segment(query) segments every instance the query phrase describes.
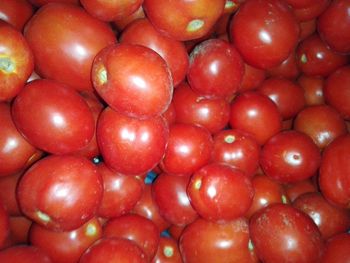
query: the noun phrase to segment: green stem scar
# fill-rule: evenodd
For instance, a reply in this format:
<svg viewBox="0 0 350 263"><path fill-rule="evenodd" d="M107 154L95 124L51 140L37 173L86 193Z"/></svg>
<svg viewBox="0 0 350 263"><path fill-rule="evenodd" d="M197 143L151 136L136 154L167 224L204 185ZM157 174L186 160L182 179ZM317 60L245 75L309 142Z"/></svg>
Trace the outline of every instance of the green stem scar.
<svg viewBox="0 0 350 263"><path fill-rule="evenodd" d="M0 70L6 73L11 73L15 71L15 65L11 59L7 57L0 57Z"/></svg>
<svg viewBox="0 0 350 263"><path fill-rule="evenodd" d="M97 230L95 225L93 224L88 224L86 228L85 233L87 236L94 236L96 234Z"/></svg>
<svg viewBox="0 0 350 263"><path fill-rule="evenodd" d="M173 247L169 246L165 246L163 250L164 255L168 258L172 257L174 253L174 251Z"/></svg>
<svg viewBox="0 0 350 263"><path fill-rule="evenodd" d="M204 21L200 19L195 19L191 21L190 21L187 26L186 30L189 32L193 32L197 31L203 27L204 25Z"/></svg>
<svg viewBox="0 0 350 263"><path fill-rule="evenodd" d="M38 212L36 213L38 218L42 221L46 223L50 221L51 220L50 216L40 211L36 211Z"/></svg>
<svg viewBox="0 0 350 263"><path fill-rule="evenodd" d="M229 136L226 136L224 140L225 140L226 143L233 143L235 140L235 136L231 135L227 135Z"/></svg>

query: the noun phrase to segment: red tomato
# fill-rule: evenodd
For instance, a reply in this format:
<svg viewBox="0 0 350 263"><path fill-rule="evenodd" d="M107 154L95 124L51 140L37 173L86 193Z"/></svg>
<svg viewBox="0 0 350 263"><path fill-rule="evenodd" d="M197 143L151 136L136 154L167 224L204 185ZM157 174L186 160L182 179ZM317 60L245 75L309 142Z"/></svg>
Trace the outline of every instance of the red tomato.
<svg viewBox="0 0 350 263"><path fill-rule="evenodd" d="M0 249L3 248L6 243L7 239L9 236L10 232L9 215L2 203L0 203Z"/></svg>
<svg viewBox="0 0 350 263"><path fill-rule="evenodd" d="M317 105L324 104L324 96L323 92L324 82L324 78L320 76L307 76L303 74L297 79L298 84L303 88L306 105L307 106Z"/></svg>
<svg viewBox="0 0 350 263"><path fill-rule="evenodd" d="M238 90L241 83L244 71L244 67L242 59L235 47L227 41L219 39L209 39L198 44L193 50L190 55L190 63L187 75L187 78L192 89L201 95L209 97L214 97L231 98Z"/></svg>
<svg viewBox="0 0 350 263"><path fill-rule="evenodd" d="M93 218L77 229L71 231L59 232L51 231L39 225L34 223L31 227L29 235L29 239L31 244L41 249L49 255L52 260L56 263L76 263L84 252L88 248L96 241L102 237L102 227L97 218Z"/></svg>
<svg viewBox="0 0 350 263"><path fill-rule="evenodd" d="M321 261L321 263L343 263L348 261L350 257L350 249L349 251L350 243L350 234L348 233L343 233L333 236L332 238L328 239L325 247L325 251Z"/></svg>
<svg viewBox="0 0 350 263"><path fill-rule="evenodd" d="M0 20L0 101L10 101L21 91L34 69L34 59L33 54L26 40L21 33L4 21Z"/></svg>
<svg viewBox="0 0 350 263"><path fill-rule="evenodd" d="M94 243L89 249L85 251L81 257L78 263L115 263L113 262L127 263L131 262L136 263L145 263L149 262L146 257L145 253L141 249L135 242L122 238L102 238Z"/></svg>
<svg viewBox="0 0 350 263"><path fill-rule="evenodd" d="M239 91L239 92L243 92L249 90L253 90L257 88L263 81L266 77L266 71L255 67L253 67L248 64L244 63L245 67L243 77Z"/></svg>
<svg viewBox="0 0 350 263"><path fill-rule="evenodd" d="M266 69L279 65L287 58L297 45L299 34L299 26L290 9L286 3L280 0L246 0L241 6L239 10L232 19L230 26L230 36L235 46L241 54L246 63L256 67Z"/></svg>
<svg viewBox="0 0 350 263"><path fill-rule="evenodd" d="M320 232L315 224L309 216L289 205L281 204L272 204L254 214L250 221L249 227L252 241L258 256L263 262L287 262L310 263L316 263L320 261L323 251L323 241Z"/></svg>
<svg viewBox="0 0 350 263"><path fill-rule="evenodd" d="M97 129L97 138L101 153L107 166L116 171L125 174L137 175L146 173L154 168L161 160L165 151L168 139L168 128L163 118L159 117L141 120L123 115L107 107L102 113L99 119Z"/></svg>
<svg viewBox="0 0 350 263"><path fill-rule="evenodd" d="M160 240L157 252L155 256L152 261L152 263L183 263L182 259L177 242L174 239L166 237L160 237Z"/></svg>
<svg viewBox="0 0 350 263"><path fill-rule="evenodd" d="M52 230L68 231L80 227L94 216L102 199L103 187L101 177L97 172L96 167L88 160L82 157L66 155L64 156L54 156L52 155L44 158L35 163L23 176L19 182L17 189L17 196L21 210L27 216L35 222Z"/></svg>
<svg viewBox="0 0 350 263"><path fill-rule="evenodd" d="M121 36L119 40L122 43L136 44L144 46L149 48L153 50L159 54L167 63L170 69L172 76L174 86L176 86L184 80L188 69L189 59L184 43L167 37L162 34L154 28L147 18L139 19L133 22L123 31Z"/></svg>
<svg viewBox="0 0 350 263"><path fill-rule="evenodd" d="M31 18L34 13L34 9L32 5L26 0L15 0L17 1L9 0L2 0L2 3L0 7L0 18L15 27L18 31L22 32L25 24Z"/></svg>
<svg viewBox="0 0 350 263"><path fill-rule="evenodd" d="M56 81L42 79L29 82L16 98L12 106L12 114L14 122L20 132L27 138L30 143L39 148L50 153L59 154L65 154L74 152L82 148L87 145L94 135L95 126L92 113L85 101L76 91Z"/></svg>
<svg viewBox="0 0 350 263"><path fill-rule="evenodd" d="M25 27L24 34L34 54L37 72L41 77L57 80L79 90L92 90L92 84L90 74L93 60L97 53L103 48L116 42L116 38L110 27L106 24L92 17L81 8L77 6L60 3L50 3L40 8L30 20Z"/></svg>
<svg viewBox="0 0 350 263"><path fill-rule="evenodd" d="M258 262L254 248L251 243L249 234L248 223L246 219L241 218L224 223L218 223L212 222L199 218L184 229L179 242L180 251L184 262L189 263L197 263L218 262L218 260L223 263L251 263Z"/></svg>
<svg viewBox="0 0 350 263"><path fill-rule="evenodd" d="M147 16L155 27L164 34L180 41L196 39L205 36L211 29L222 14L225 6L225 0L204 0L192 1L182 0L178 1L168 0L145 0L143 6Z"/></svg>
<svg viewBox="0 0 350 263"><path fill-rule="evenodd" d="M205 166L195 172L192 176L187 188L188 195L191 203L194 208L202 218L213 221L229 221L243 216L248 210L252 202L254 194L254 190L250 180L244 173L239 170L223 164L214 163Z"/></svg>
<svg viewBox="0 0 350 263"><path fill-rule="evenodd" d="M281 130L282 126L282 119L278 109L274 102L265 95L255 92L246 92L237 96L231 103L231 113L229 123L232 129L239 129L248 133L250 133L257 142L262 145L270 138Z"/></svg>
<svg viewBox="0 0 350 263"><path fill-rule="evenodd" d="M38 248L34 246L20 245L17 246L13 246L0 251L0 262L22 263L23 263L24 258L26 263L53 263L53 262L45 252Z"/></svg>
<svg viewBox="0 0 350 263"><path fill-rule="evenodd" d="M29 241L29 231L31 226L33 222L31 220L24 216L12 216L9 218L10 228L10 242L13 246L16 245L20 245L27 244Z"/></svg>
<svg viewBox="0 0 350 263"><path fill-rule="evenodd" d="M317 18L320 15L326 10L331 1L332 0L318 0L316 1L312 0L313 2L312 4L307 6L298 8L294 8L293 11L295 16L298 21L306 21Z"/></svg>
<svg viewBox="0 0 350 263"><path fill-rule="evenodd" d="M263 147L260 159L260 164L266 175L282 183L288 183L300 181L312 177L317 171L321 162L321 156L320 151L316 145L309 136L301 132L295 131L285 131L275 135Z"/></svg>

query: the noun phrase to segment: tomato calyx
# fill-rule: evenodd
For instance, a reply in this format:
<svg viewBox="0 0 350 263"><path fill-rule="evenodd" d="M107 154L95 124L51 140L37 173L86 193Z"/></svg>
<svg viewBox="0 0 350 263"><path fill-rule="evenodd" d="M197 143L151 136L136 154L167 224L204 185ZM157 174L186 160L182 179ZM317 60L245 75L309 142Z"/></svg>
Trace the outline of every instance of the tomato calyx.
<svg viewBox="0 0 350 263"><path fill-rule="evenodd" d="M8 57L0 57L0 71L1 71L7 74L15 73L16 69L16 66L14 62Z"/></svg>

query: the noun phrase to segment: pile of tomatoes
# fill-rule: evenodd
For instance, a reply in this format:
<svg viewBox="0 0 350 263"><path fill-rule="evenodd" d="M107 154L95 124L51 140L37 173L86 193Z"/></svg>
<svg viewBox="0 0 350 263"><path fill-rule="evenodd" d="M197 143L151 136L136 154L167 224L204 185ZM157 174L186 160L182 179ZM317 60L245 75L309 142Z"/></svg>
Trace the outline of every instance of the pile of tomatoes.
<svg viewBox="0 0 350 263"><path fill-rule="evenodd" d="M112 1L89 0L0 0L0 262L53 263L131 262L174 263L243 263L253 262L276 263L344 263L350 260L350 63L350 0L134 0Z"/></svg>

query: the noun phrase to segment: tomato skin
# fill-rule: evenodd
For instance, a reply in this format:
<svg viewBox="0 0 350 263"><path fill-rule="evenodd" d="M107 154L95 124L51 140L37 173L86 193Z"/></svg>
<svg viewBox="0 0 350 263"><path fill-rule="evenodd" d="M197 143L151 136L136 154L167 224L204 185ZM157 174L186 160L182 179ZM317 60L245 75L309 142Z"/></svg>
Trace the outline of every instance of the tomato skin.
<svg viewBox="0 0 350 263"><path fill-rule="evenodd" d="M265 69L277 66L283 62L290 54L294 49L297 43L299 35L299 26L287 4L279 0L248 0L243 3L240 8L231 21L230 28L230 35L235 47L238 49L246 63L259 68Z"/></svg>
<svg viewBox="0 0 350 263"><path fill-rule="evenodd" d="M206 128L192 124L181 124L179 123L174 125L170 126L168 144L163 158L160 164L162 169L167 173L181 175L188 175L192 173L209 162L213 145L213 140L211 134Z"/></svg>
<svg viewBox="0 0 350 263"><path fill-rule="evenodd" d="M150 220L141 216L133 214L122 215L122 216L111 219L104 225L103 236L107 238L122 238L130 240L136 243L144 252L149 260L152 260L156 253L159 244L160 234L159 230L155 224Z"/></svg>
<svg viewBox="0 0 350 263"><path fill-rule="evenodd" d="M323 240L320 232L315 224L309 216L289 205L281 204L273 204L264 208L253 215L250 221L249 226L251 237L258 256L263 262L285 262L316 263L320 261L323 251Z"/></svg>
<svg viewBox="0 0 350 263"><path fill-rule="evenodd" d="M29 21L25 27L24 34L34 54L36 71L41 77L47 78L59 81L79 90L92 90L92 84L90 76L91 68L93 60L97 53L103 48L111 44L116 43L116 38L110 27L106 24L92 17L81 8L74 5L59 3L51 3L41 7Z"/></svg>
<svg viewBox="0 0 350 263"><path fill-rule="evenodd" d="M28 43L21 33L9 24L1 20L0 21L0 101L11 101L23 88L26 82L32 73L34 68L34 58L33 53L28 44Z"/></svg>
<svg viewBox="0 0 350 263"><path fill-rule="evenodd" d="M157 29L164 34L172 38L182 41L196 39L203 37L211 30L217 20L219 19L223 12L225 4L225 0L209 0L189 1L183 0L179 1L165 0L145 0L143 5L146 15Z"/></svg>
<svg viewBox="0 0 350 263"><path fill-rule="evenodd" d="M38 248L34 246L20 245L16 245L18 246L13 246L0 251L0 260L1 262L22 263L24 258L26 263L54 263L45 252Z"/></svg>
<svg viewBox="0 0 350 263"><path fill-rule="evenodd" d="M349 11L350 7L350 1L346 0L338 0L336 1L332 1L329 7L320 16L317 23L317 27L322 39L330 46L332 50L342 53L350 53L350 15Z"/></svg>
<svg viewBox="0 0 350 263"><path fill-rule="evenodd" d="M184 263L197 263L218 262L218 258L223 263L249 263L258 262L258 260L253 249L249 245L249 234L248 223L246 219L241 218L224 223L216 223L199 218L184 229L179 241L179 246L182 257Z"/></svg>
<svg viewBox="0 0 350 263"><path fill-rule="evenodd" d="M177 242L172 238L164 237L160 237L160 240L158 249L156 254L152 261L152 263L181 263L183 262L181 256Z"/></svg>
<svg viewBox="0 0 350 263"><path fill-rule="evenodd" d="M316 1L311 5L299 8L295 8L294 7L293 12L295 16L298 21L307 21L313 19L315 19L325 11L331 2L331 0L318 0L320 1Z"/></svg>
<svg viewBox="0 0 350 263"><path fill-rule="evenodd" d="M31 226L29 236L30 243L46 252L55 263L73 263L78 262L79 258L87 248L100 238L102 237L102 227L100 223L97 218L93 218L77 229L71 231L59 232L51 231L35 223Z"/></svg>
<svg viewBox="0 0 350 263"><path fill-rule="evenodd" d="M94 165L86 158L72 155L58 156L51 155L40 160L28 169L19 182L17 189L17 196L21 210L24 214L35 222L49 229L57 231L68 231L78 228L92 218L95 214L102 198L103 188L102 180Z"/></svg>
<svg viewBox="0 0 350 263"><path fill-rule="evenodd" d="M195 172L192 176L187 188L188 195L190 199L191 204L201 217L207 220L220 222L221 221L229 221L243 216L248 210L252 202L254 194L254 190L250 180L244 173L239 170L223 164L214 163L205 166Z"/></svg>
<svg viewBox="0 0 350 263"><path fill-rule="evenodd" d="M325 103L325 101L323 91L324 83L325 81L323 77L319 76L307 76L303 74L297 79L298 84L303 88L306 105L307 106L320 105Z"/></svg>
<svg viewBox="0 0 350 263"><path fill-rule="evenodd" d="M256 141L262 146L268 139L281 130L282 126L282 119L278 109L274 102L267 96L253 91L245 92L237 96L231 103L231 111L229 123L232 128L241 130L251 134Z"/></svg>
<svg viewBox="0 0 350 263"><path fill-rule="evenodd" d="M119 39L120 43L125 43L142 45L150 48L156 52L166 61L169 66L170 70L172 74L173 83L174 87L181 83L185 79L188 68L189 62L189 57L186 49L184 43L167 37L162 34L156 30L147 18L139 19L131 23L122 33Z"/></svg>
<svg viewBox="0 0 350 263"><path fill-rule="evenodd" d="M350 234L348 233L343 233L334 236L327 240L324 254L322 258L321 263L342 263L347 262L350 257L350 249L349 251L350 243Z"/></svg>
<svg viewBox="0 0 350 263"><path fill-rule="evenodd" d="M244 72L241 84L239 91L241 93L245 91L252 90L253 90L260 86L260 85L264 80L267 76L267 75L266 71L249 65L250 64L244 63Z"/></svg>
<svg viewBox="0 0 350 263"><path fill-rule="evenodd" d="M275 135L266 143L262 149L260 160L260 164L266 175L282 183L288 183L300 181L312 177L317 171L321 162L321 156L320 151L311 138L304 133L291 130L293 131L284 131Z"/></svg>
<svg viewBox="0 0 350 263"><path fill-rule="evenodd" d="M350 208L350 168L349 164L350 152L350 136L348 132L346 135L342 135L337 138L325 148L322 156L322 160L319 173L319 184L321 192L327 200L336 205L341 207Z"/></svg>
<svg viewBox="0 0 350 263"><path fill-rule="evenodd" d="M15 125L29 142L38 148L50 153L59 154L66 154L74 152L86 146L92 138L94 134L95 125L92 113L85 101L76 91L56 81L42 79L29 82L16 98L12 106L12 114Z"/></svg>
<svg viewBox="0 0 350 263"><path fill-rule="evenodd" d="M148 261L145 254L137 244L133 241L122 238L102 238L97 241L87 250L83 254L78 263L111 263L115 262L126 263L130 262L137 263L147 263Z"/></svg>
<svg viewBox="0 0 350 263"><path fill-rule="evenodd" d="M93 63L91 75L94 87L98 93L106 102L110 107L119 112L132 117L141 118L148 118L161 115L167 108L171 101L173 90L173 85L170 71L165 60L157 53L151 49L140 45L123 43L108 46L100 51L95 58Z"/></svg>
<svg viewBox="0 0 350 263"><path fill-rule="evenodd" d="M332 106L342 115L345 120L350 120L350 104L348 103L350 98L350 93L348 92L348 88L350 84L350 66L345 66L340 68L330 75L327 79L323 90L325 99L327 103Z"/></svg>
<svg viewBox="0 0 350 263"><path fill-rule="evenodd" d="M194 221L198 216L198 214L191 204L187 191L187 186L190 181L190 176L183 176L173 175L162 173L156 179L152 185L152 193L153 199L155 203L158 208L159 212L165 220L174 225L179 226L185 226Z"/></svg>
<svg viewBox="0 0 350 263"><path fill-rule="evenodd" d="M187 77L189 84L194 91L201 95L209 97L231 98L238 90L241 83L244 71L244 67L242 59L235 47L230 43L224 40L218 39L209 39L198 44L193 50L190 55L190 62Z"/></svg>
<svg viewBox="0 0 350 263"><path fill-rule="evenodd" d="M97 138L101 154L107 166L113 170L124 174L137 175L146 173L154 168L161 160L166 149L169 133L165 120L161 117L156 117L142 120L126 116L115 111L108 106L101 114L97 126Z"/></svg>
<svg viewBox="0 0 350 263"><path fill-rule="evenodd" d="M10 234L10 230L9 215L4 206L1 202L0 204L0 249L3 248Z"/></svg>
<svg viewBox="0 0 350 263"><path fill-rule="evenodd" d="M306 193L302 195L295 199L293 203L293 207L297 208L310 216L318 227L322 235L325 240L337 234L345 232L349 229L350 225L350 211L346 209L339 208L331 204L318 192L314 192L310 193Z"/></svg>
<svg viewBox="0 0 350 263"><path fill-rule="evenodd" d="M30 19L34 12L33 6L26 0L19 0L15 1L9 0L3 0L1 5L0 8L0 15L1 19L5 21L15 27L18 31L22 32L24 26L29 19Z"/></svg>

